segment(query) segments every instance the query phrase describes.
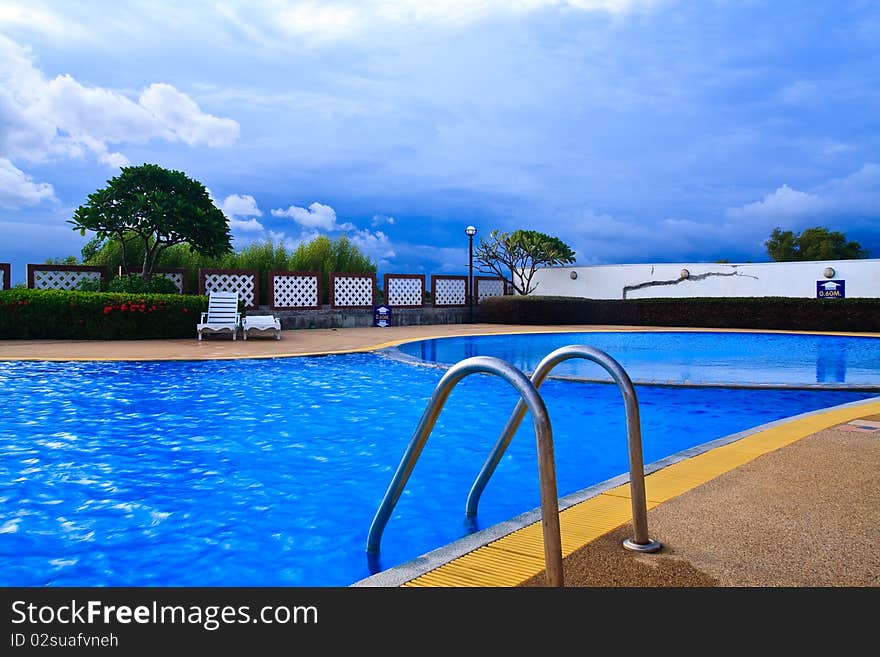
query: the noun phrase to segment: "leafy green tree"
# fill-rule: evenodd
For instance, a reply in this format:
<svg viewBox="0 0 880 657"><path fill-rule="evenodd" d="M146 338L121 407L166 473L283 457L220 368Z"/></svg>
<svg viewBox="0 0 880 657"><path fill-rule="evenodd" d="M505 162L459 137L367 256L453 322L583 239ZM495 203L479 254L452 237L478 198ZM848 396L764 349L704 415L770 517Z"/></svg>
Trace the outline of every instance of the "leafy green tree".
<svg viewBox="0 0 880 657"><path fill-rule="evenodd" d="M797 235L791 231L783 231L778 227L773 230L770 237L765 243L768 255L775 261L806 261L856 259L868 258L868 253L857 241L848 241L845 235L838 231L831 231L824 227L815 227L806 229Z"/></svg>
<svg viewBox="0 0 880 657"><path fill-rule="evenodd" d="M518 230L508 234L494 229L487 240L481 240L474 254L480 272L493 273L502 278L519 294L527 295L537 287L532 285L532 278L539 267L575 263L575 254L567 244L557 238L533 230Z"/></svg>
<svg viewBox="0 0 880 657"><path fill-rule="evenodd" d="M357 248L345 235L333 240L326 236L321 235L307 243L301 243L290 257L289 268L294 271L321 271L322 303L329 303L329 273L362 272L376 273L377 265Z"/></svg>
<svg viewBox="0 0 880 657"><path fill-rule="evenodd" d="M77 208L70 223L84 236L87 230L94 231L100 240L111 239L120 246L123 264L129 264L128 251L131 247L137 248L143 277L148 281L165 250L179 244L186 244L190 251L209 257L217 257L232 251L228 220L211 200L204 185L180 172L166 169L152 163L139 166L122 168L120 174L109 181L107 186L89 195L87 203Z"/></svg>

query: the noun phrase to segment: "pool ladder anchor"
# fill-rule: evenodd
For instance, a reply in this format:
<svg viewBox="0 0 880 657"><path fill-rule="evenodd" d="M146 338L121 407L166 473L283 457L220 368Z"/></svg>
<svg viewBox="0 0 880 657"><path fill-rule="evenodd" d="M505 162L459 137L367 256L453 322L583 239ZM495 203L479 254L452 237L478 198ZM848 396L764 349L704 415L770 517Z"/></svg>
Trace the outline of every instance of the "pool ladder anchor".
<svg viewBox="0 0 880 657"><path fill-rule="evenodd" d="M401 460L370 527L367 542L368 559L371 570L378 566L377 561L383 531L444 405L454 386L465 377L474 373L494 374L508 381L520 394L520 404L531 413L536 435L546 580L548 586L559 587L564 585L557 491L551 425L543 399L530 379L517 368L498 358L485 356L475 356L461 361L448 369L435 388L411 440Z"/></svg>
<svg viewBox="0 0 880 657"><path fill-rule="evenodd" d="M620 390L624 400L629 457L630 491L634 537L623 540L623 546L632 551L652 553L660 550L663 544L648 537L646 498L639 408L636 392L629 376L619 362L603 351L586 345L570 345L559 348L547 355L536 367L530 379L537 390L555 366L564 361L575 358L581 358L593 361L605 369L612 377ZM480 497L526 413L526 407L520 399L511 414L497 441L470 490L466 504L466 516L471 519L476 517Z"/></svg>

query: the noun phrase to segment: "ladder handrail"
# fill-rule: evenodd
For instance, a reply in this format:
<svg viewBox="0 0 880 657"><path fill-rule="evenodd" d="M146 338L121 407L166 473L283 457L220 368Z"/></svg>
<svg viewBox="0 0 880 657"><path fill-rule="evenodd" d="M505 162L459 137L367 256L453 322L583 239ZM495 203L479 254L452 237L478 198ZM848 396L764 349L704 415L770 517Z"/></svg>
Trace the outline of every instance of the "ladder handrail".
<svg viewBox="0 0 880 657"><path fill-rule="evenodd" d="M537 390L556 365L571 358L583 358L597 363L609 373L617 384L624 398L629 454L630 486L634 537L624 541L624 546L634 551L655 552L661 548L661 543L648 538L646 499L639 410L636 392L629 376L619 362L603 351L586 345L568 345L555 350L542 359L531 376L532 382ZM473 484L466 502L466 516L473 519L476 515L480 497L524 416L526 408L520 399L511 414L501 434Z"/></svg>
<svg viewBox="0 0 880 657"><path fill-rule="evenodd" d="M461 361L448 369L435 388L409 444L401 460L370 527L367 542L367 555L378 555L383 531L443 407L454 386L467 375L480 372L497 375L511 383L521 396L516 408L522 407L521 421L527 407L531 413L536 433L544 547L547 586L564 586L561 539L551 425L545 404L536 387L526 375L517 368L498 358L486 356L475 356Z"/></svg>

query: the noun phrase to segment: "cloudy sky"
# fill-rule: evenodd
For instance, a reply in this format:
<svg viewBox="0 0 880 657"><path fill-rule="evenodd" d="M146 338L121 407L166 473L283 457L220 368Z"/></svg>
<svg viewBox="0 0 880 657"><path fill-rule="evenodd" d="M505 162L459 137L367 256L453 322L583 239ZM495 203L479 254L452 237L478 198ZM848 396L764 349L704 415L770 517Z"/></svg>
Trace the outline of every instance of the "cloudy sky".
<svg viewBox="0 0 880 657"><path fill-rule="evenodd" d="M0 2L0 262L11 262L13 282L25 280L25 263L78 254L85 240L66 223L78 205L127 165L154 163L183 172L203 183L231 222L236 247L269 239L293 247L317 234L347 235L379 264L380 273L467 273L467 224L480 231L531 229L558 236L574 248L579 264L767 260L763 242L775 226L797 231L819 225L844 232L880 258L880 4L872 0L278 0L175 3L145 0Z"/></svg>

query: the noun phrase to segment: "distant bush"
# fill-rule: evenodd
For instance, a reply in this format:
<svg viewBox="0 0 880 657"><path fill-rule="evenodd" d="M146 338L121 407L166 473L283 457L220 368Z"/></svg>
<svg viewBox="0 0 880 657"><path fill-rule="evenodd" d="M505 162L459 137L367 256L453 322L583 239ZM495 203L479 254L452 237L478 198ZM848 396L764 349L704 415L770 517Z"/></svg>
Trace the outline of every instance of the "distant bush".
<svg viewBox="0 0 880 657"><path fill-rule="evenodd" d="M197 295L143 294L54 290L14 289L0 292L0 339L48 338L53 339L148 339L194 337L201 312L207 309L207 297Z"/></svg>
<svg viewBox="0 0 880 657"><path fill-rule="evenodd" d="M322 296L321 303L329 304L330 278L330 273L359 273L364 272L375 273L378 267L369 257L364 254L344 235L334 240L322 235L307 243L301 243L291 256L289 262L289 269L296 271L316 271L321 273L321 284Z"/></svg>
<svg viewBox="0 0 880 657"><path fill-rule="evenodd" d="M880 331L880 298L822 299L778 297L694 298L671 298L608 300L528 295L485 298L478 306L480 322L495 323L560 325L565 324L764 329L870 332Z"/></svg>
<svg viewBox="0 0 880 657"><path fill-rule="evenodd" d="M84 292L100 292L102 287L102 280L99 278L83 278L77 283L76 290Z"/></svg>
<svg viewBox="0 0 880 657"><path fill-rule="evenodd" d="M109 292L132 293L173 294L177 294L179 291L175 283L170 279L160 274L154 274L149 281L145 281L141 274L131 274L123 276L117 276L110 281L107 288Z"/></svg>

